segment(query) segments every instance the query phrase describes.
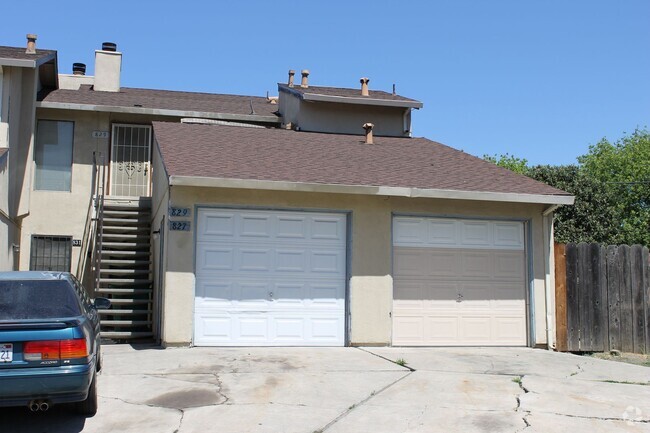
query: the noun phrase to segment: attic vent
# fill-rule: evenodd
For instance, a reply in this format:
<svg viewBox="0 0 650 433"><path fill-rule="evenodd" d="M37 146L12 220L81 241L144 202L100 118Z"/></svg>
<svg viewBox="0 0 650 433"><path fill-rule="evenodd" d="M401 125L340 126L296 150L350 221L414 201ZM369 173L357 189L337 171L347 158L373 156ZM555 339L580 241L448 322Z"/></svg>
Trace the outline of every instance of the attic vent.
<svg viewBox="0 0 650 433"><path fill-rule="evenodd" d="M373 137L373 130L374 124L370 123L366 123L363 125L363 129L364 127L366 133L365 137L366 139L365 143L368 144L374 144Z"/></svg>
<svg viewBox="0 0 650 433"><path fill-rule="evenodd" d="M301 71L302 78L301 83L301 87L304 88L308 88L308 77L310 73L309 70L305 69Z"/></svg>
<svg viewBox="0 0 650 433"><path fill-rule="evenodd" d="M102 50L105 51L117 52L117 47L116 43L110 42L103 42L102 45Z"/></svg>
<svg viewBox="0 0 650 433"><path fill-rule="evenodd" d="M26 34L27 42L26 54L36 54L36 46L37 35L35 34Z"/></svg>
<svg viewBox="0 0 650 433"><path fill-rule="evenodd" d="M361 87L361 95L364 96L369 96L369 87L368 89L369 78L364 77L360 79Z"/></svg>
<svg viewBox="0 0 650 433"><path fill-rule="evenodd" d="M72 70L74 75L85 75L86 73L86 64L82 63L73 63Z"/></svg>

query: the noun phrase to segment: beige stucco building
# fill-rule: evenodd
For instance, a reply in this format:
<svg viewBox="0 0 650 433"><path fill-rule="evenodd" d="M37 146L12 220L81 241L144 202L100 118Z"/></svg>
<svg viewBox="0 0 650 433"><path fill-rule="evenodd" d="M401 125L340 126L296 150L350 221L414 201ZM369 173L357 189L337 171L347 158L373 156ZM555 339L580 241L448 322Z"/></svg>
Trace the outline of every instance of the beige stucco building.
<svg viewBox="0 0 650 433"><path fill-rule="evenodd" d="M126 88L121 84L122 55L112 43L95 52L95 77L84 75L85 66L75 63L75 75L58 75L55 52L1 47L0 147L11 149L2 153L0 265L5 269L50 269L74 272L94 292L113 299L113 309L101 312L104 335L117 340L154 339L165 345L271 346L402 345L485 345L552 346L554 340L552 217L555 207L574 201L568 194L432 141L411 136L411 110L423 108L419 101L372 89L364 78L358 88L313 87L304 73L301 83L278 84L278 97L253 97ZM38 56L26 66L10 66L11 57ZM20 114L7 115L9 94L13 109Z"/></svg>

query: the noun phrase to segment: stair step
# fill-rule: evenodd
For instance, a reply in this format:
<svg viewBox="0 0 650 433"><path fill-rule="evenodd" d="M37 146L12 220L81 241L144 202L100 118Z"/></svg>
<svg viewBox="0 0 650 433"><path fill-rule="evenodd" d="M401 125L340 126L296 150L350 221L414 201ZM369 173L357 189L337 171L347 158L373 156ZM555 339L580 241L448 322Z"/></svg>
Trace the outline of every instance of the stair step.
<svg viewBox="0 0 650 433"><path fill-rule="evenodd" d="M104 331L100 333L101 338L118 339L125 339L144 338L153 337L153 332L144 332L122 331Z"/></svg>
<svg viewBox="0 0 650 433"><path fill-rule="evenodd" d="M123 217L142 216L150 216L150 209L130 208L108 208L104 207L103 214L104 212L105 217L110 215L113 218L125 216Z"/></svg>
<svg viewBox="0 0 650 433"><path fill-rule="evenodd" d="M151 229L149 225L140 227L136 226L109 226L103 225L103 235L112 234L114 233L119 234L129 234L150 233Z"/></svg>
<svg viewBox="0 0 650 433"><path fill-rule="evenodd" d="M113 284L135 284L139 285L148 284L152 284L154 280L143 278L100 278L99 280L100 286L102 283Z"/></svg>
<svg viewBox="0 0 650 433"><path fill-rule="evenodd" d="M121 248L119 249L127 248L142 249L146 248L150 248L150 242L102 242L102 247L105 248Z"/></svg>
<svg viewBox="0 0 650 433"><path fill-rule="evenodd" d="M119 250L101 250L102 255L119 256L143 257L146 256L148 257L150 255L150 251L140 250L141 251Z"/></svg>
<svg viewBox="0 0 650 433"><path fill-rule="evenodd" d="M152 289L142 288L100 288L96 290L97 293L108 294L113 294L117 295L124 294L145 294L152 293Z"/></svg>
<svg viewBox="0 0 650 433"><path fill-rule="evenodd" d="M134 233L107 233L103 232L102 237L103 241L106 242L108 238L112 241L121 241L144 240L148 242L150 239L150 235L148 232Z"/></svg>
<svg viewBox="0 0 650 433"><path fill-rule="evenodd" d="M124 308L120 309L97 310L100 315L140 315L151 314L153 310L147 309L131 309Z"/></svg>
<svg viewBox="0 0 650 433"><path fill-rule="evenodd" d="M116 298L111 298L111 304L114 305L124 305L147 304L152 302L152 301L148 299L134 299L128 298L124 299ZM106 311L111 311L110 315L111 314L118 314L114 312L118 310L114 310L112 309ZM105 313L108 314L110 313Z"/></svg>
<svg viewBox="0 0 650 433"><path fill-rule="evenodd" d="M147 266L151 264L151 260L126 259L106 259L101 261L101 265L109 265L121 266L125 265L130 266Z"/></svg>
<svg viewBox="0 0 650 433"><path fill-rule="evenodd" d="M124 327L125 326L151 326L151 320L100 320L100 324L103 326Z"/></svg>
<svg viewBox="0 0 650 433"><path fill-rule="evenodd" d="M104 227L108 226L135 225L150 225L151 221L150 218L137 218L139 219L132 218L126 219L128 218L118 218L104 217L103 222Z"/></svg>
<svg viewBox="0 0 650 433"><path fill-rule="evenodd" d="M130 268L124 269L110 269L102 267L100 269L100 274L127 275L148 275L152 272L148 269L134 269ZM105 263L102 261L102 265Z"/></svg>

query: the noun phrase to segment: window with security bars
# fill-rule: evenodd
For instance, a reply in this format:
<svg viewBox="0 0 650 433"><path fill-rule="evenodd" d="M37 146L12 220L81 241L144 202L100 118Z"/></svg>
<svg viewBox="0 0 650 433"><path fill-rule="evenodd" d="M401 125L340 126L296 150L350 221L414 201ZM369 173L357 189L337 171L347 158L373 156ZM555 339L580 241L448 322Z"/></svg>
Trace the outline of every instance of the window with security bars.
<svg viewBox="0 0 650 433"><path fill-rule="evenodd" d="M32 236L30 259L30 270L41 271L49 271L70 272L71 268L71 259L72 237L62 236L36 236Z"/></svg>

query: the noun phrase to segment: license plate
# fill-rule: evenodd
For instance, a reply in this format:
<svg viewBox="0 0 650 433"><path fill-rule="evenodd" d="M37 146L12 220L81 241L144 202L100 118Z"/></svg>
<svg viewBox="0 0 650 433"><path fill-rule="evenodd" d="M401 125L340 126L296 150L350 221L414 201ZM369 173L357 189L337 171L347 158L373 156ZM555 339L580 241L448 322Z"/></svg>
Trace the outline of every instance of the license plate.
<svg viewBox="0 0 650 433"><path fill-rule="evenodd" d="M11 343L0 343L0 363L8 363L12 362L13 358L13 344Z"/></svg>

